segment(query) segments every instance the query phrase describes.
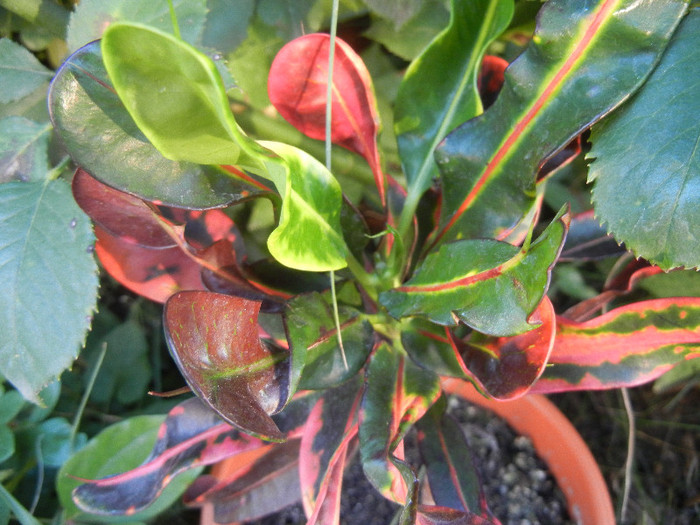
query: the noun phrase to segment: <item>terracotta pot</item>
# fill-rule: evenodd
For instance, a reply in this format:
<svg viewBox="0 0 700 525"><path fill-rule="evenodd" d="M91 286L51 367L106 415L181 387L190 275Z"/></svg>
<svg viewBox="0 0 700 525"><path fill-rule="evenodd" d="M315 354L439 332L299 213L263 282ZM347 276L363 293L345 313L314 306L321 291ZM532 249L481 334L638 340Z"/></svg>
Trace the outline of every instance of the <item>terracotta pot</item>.
<svg viewBox="0 0 700 525"><path fill-rule="evenodd" d="M540 395L528 395L512 401L497 401L485 398L480 394L466 381L445 378L443 385L445 391L487 409L504 418L515 431L530 438L541 459L545 461L566 497L571 518L579 525L615 525L615 520L613 508L608 490L597 463L579 433L557 407L545 397Z"/></svg>

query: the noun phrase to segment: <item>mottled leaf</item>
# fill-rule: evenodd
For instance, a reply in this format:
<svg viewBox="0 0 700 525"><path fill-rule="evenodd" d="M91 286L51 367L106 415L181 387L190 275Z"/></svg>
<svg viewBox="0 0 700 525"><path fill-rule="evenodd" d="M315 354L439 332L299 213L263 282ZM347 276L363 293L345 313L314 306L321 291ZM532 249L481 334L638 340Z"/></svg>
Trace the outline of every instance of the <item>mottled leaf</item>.
<svg viewBox="0 0 700 525"><path fill-rule="evenodd" d="M697 149L700 138L700 57L700 11L696 8L691 11L679 27L665 55L646 83L630 102L594 128L591 138L593 146L587 157L594 159L589 172L589 181L594 181L593 198L597 217L604 222L611 233L631 251L666 270L676 267L700 268L700 210L697 203L700 190L700 154Z"/></svg>
<svg viewBox="0 0 700 525"><path fill-rule="evenodd" d="M452 11L449 25L409 67L397 95L395 115L395 127L401 159L409 184L409 199L417 200L432 183L438 172L433 153L439 142L458 125L482 112L482 106L477 86L477 79L482 58L486 48L507 26L513 12L513 0L452 0Z"/></svg>
<svg viewBox="0 0 700 525"><path fill-rule="evenodd" d="M282 441L284 437L269 415L282 409L289 397L289 378L290 360L287 352L269 346L259 339L257 321L260 302L208 292L190 291L177 293L166 302L164 313L166 337L171 354L191 388L208 404L227 421L246 432L275 441Z"/></svg>
<svg viewBox="0 0 700 525"><path fill-rule="evenodd" d="M3 291L0 297L0 373L16 387L26 399L42 405L39 392L73 362L84 340L95 305L98 284L97 269L92 253L93 236L88 219L72 200L69 186L62 179L48 182L34 183L10 182L0 185L0 280L3 284Z"/></svg>
<svg viewBox="0 0 700 525"><path fill-rule="evenodd" d="M645 301L617 308L601 316L585 322L576 323L560 317L557 321L557 333L554 347L544 374L532 388L533 392L556 392L587 389L603 389L635 386L653 380L680 363L700 356L700 298L671 298Z"/></svg>
<svg viewBox="0 0 700 525"><path fill-rule="evenodd" d="M54 127L74 161L99 180L113 187L133 194L147 200L173 206L196 208L220 207L261 192L259 188L238 179L230 172L211 166L202 166L186 162L177 162L166 159L147 139L130 116L114 90L103 65L99 41L85 46L69 57L58 71L49 91L49 106Z"/></svg>
<svg viewBox="0 0 700 525"><path fill-rule="evenodd" d="M268 92L271 102L284 118L302 132L315 139L324 140L326 133L326 111L330 38L328 34L315 33L300 37L287 44L279 51L272 64L268 79ZM334 54L331 117L331 141L365 157L372 170L382 203L384 203L386 182L381 168L377 142L377 133L379 129L379 118L370 75L361 59L350 46L341 39L336 38Z"/></svg>
<svg viewBox="0 0 700 525"><path fill-rule="evenodd" d="M563 243L568 227L569 215L562 209L552 222L536 241L521 248L491 239L458 241L441 246L438 251L429 255L410 280L401 286L380 295L380 301L394 317L421 315L438 324L453 325L460 321L483 333L500 336L521 333L536 327L528 321L530 316L540 302L549 284L549 275Z"/></svg>
<svg viewBox="0 0 700 525"><path fill-rule="evenodd" d="M535 35L524 53L508 67L504 85L496 102L482 115L465 123L449 135L435 152L442 176L444 197L439 230L434 240L482 237L494 238L517 223L531 206L535 198L535 175L542 164L584 129L624 101L640 86L656 64L688 5L682 0L639 2L635 0L607 0L572 2L555 0L545 4L540 11Z"/></svg>
<svg viewBox="0 0 700 525"><path fill-rule="evenodd" d="M394 451L399 445L409 427L425 413L440 394L438 376L417 366L386 344L382 344L373 352L367 373L367 387L362 401L359 432L361 457L365 474L375 487L386 497L402 504L407 502L407 494L410 489L394 461Z"/></svg>

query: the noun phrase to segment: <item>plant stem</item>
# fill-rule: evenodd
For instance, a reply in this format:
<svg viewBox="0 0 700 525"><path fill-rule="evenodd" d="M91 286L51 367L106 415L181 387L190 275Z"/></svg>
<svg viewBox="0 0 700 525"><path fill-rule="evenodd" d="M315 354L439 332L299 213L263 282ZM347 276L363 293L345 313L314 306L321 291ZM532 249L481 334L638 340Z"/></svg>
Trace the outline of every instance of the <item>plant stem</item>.
<svg viewBox="0 0 700 525"><path fill-rule="evenodd" d="M628 432L628 451L625 463L625 475L623 491L623 495L620 512L620 523L625 521L629 499L633 466L634 460L636 427L633 409L630 398L628 388L621 388L620 390L627 415L629 429Z"/></svg>
<svg viewBox="0 0 700 525"><path fill-rule="evenodd" d="M173 2L172 0L168 0L170 15L173 28L173 32L175 36L179 39L181 39L181 35L179 26Z"/></svg>
<svg viewBox="0 0 700 525"><path fill-rule="evenodd" d="M70 448L73 450L78 427L79 425L89 397L94 386L98 374L103 362L107 349L107 344L103 343L100 353L94 366L85 391L82 397L81 401L74 418L69 439Z"/></svg>

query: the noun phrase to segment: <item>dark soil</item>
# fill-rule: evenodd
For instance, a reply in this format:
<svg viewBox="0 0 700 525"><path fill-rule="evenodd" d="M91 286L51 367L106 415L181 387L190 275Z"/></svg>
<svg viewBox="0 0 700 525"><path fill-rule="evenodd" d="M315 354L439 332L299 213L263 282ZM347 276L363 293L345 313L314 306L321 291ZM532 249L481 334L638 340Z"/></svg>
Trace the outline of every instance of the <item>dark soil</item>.
<svg viewBox="0 0 700 525"><path fill-rule="evenodd" d="M537 456L529 439L515 434L507 424L484 410L457 400L450 405L450 412L461 423L470 446L473 450L490 510L505 525L568 525L574 522L569 520L565 499L545 465ZM341 523L349 525L359 523L363 525L385 525L390 524L400 507L381 496L365 478L359 461L355 458L346 471L341 499ZM306 523L301 505L296 505L277 514L255 522L255 525L298 525ZM407 453L410 462L412 440L410 434L407 438Z"/></svg>

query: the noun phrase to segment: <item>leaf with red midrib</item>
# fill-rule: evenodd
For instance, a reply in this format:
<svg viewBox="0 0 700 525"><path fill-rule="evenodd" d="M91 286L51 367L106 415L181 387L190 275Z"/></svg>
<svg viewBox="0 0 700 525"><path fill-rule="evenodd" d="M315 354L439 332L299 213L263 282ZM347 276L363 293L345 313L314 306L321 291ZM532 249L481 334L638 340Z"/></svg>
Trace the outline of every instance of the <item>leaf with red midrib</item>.
<svg viewBox="0 0 700 525"><path fill-rule="evenodd" d="M330 35L317 33L298 37L282 48L275 58L270 70L268 82L268 92L271 102L285 119L309 137L320 140L325 139L326 99L330 42ZM370 76L362 60L349 45L340 39L336 39L333 69L331 120L331 141L363 156L372 170L382 203L385 203L385 178L381 168L376 139L379 128L379 119Z"/></svg>

